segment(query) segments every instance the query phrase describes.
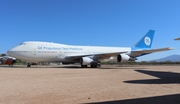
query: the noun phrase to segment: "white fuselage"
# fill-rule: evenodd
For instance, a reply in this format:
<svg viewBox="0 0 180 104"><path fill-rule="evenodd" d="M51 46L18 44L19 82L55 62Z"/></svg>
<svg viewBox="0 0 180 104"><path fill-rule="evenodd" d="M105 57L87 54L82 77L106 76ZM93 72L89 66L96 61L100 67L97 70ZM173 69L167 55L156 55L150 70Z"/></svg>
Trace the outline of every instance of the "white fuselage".
<svg viewBox="0 0 180 104"><path fill-rule="evenodd" d="M31 62L37 62L50 61L67 62L71 60L66 60L65 57L71 55L75 55L73 56L80 55L85 55L103 53L122 52L120 51L124 52L125 51L130 52L131 50L131 48L129 47L109 47L91 46L82 46L68 45L55 43L47 42L25 42L20 45L8 51L8 54L19 59L25 60Z"/></svg>

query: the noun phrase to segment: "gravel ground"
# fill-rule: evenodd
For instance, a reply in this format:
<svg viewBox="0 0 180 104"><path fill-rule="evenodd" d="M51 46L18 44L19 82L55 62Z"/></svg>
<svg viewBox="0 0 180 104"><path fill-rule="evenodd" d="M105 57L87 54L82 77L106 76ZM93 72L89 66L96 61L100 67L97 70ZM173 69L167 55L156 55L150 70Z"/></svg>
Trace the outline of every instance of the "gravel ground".
<svg viewBox="0 0 180 104"><path fill-rule="evenodd" d="M81 68L77 66L33 66L30 68L26 68L26 66L17 66L9 67L0 65L0 104L62 104L97 103L121 103L125 104L134 103L147 103L145 104L159 103L180 104L180 66L109 66L105 65L100 68L96 69L92 68Z"/></svg>

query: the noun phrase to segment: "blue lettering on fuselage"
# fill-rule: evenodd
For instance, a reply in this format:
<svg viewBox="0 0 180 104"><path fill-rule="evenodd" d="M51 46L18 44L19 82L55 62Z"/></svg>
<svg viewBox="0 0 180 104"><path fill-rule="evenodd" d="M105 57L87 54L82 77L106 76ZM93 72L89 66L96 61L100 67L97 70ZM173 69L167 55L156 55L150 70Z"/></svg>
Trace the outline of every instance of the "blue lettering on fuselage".
<svg viewBox="0 0 180 104"><path fill-rule="evenodd" d="M83 50L83 48L71 47L62 47L63 50L74 50L78 51L79 50Z"/></svg>
<svg viewBox="0 0 180 104"><path fill-rule="evenodd" d="M37 49L40 50L61 50L61 48L57 47L50 47L42 46L38 46Z"/></svg>
<svg viewBox="0 0 180 104"><path fill-rule="evenodd" d="M42 46L38 46L37 48L38 50L42 50Z"/></svg>
<svg viewBox="0 0 180 104"><path fill-rule="evenodd" d="M40 50L75 50L73 51L83 50L83 48L71 47L52 47L42 46L38 46L37 49Z"/></svg>
<svg viewBox="0 0 180 104"><path fill-rule="evenodd" d="M71 47L68 49L73 50L84 50L81 48L71 48Z"/></svg>
<svg viewBox="0 0 180 104"><path fill-rule="evenodd" d="M50 50L61 50L61 48L57 47L48 47L44 46L43 49Z"/></svg>
<svg viewBox="0 0 180 104"><path fill-rule="evenodd" d="M66 47L62 47L63 50L70 50Z"/></svg>

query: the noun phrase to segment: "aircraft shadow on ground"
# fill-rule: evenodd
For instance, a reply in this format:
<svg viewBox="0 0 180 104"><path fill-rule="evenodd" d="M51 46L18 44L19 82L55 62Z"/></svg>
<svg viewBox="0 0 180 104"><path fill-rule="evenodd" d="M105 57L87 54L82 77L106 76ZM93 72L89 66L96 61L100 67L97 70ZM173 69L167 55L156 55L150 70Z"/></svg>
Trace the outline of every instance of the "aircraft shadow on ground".
<svg viewBox="0 0 180 104"><path fill-rule="evenodd" d="M180 104L180 94L175 94L173 95L168 95L158 96L152 97L138 98L134 99L120 100L111 101L99 102L85 103L88 104Z"/></svg>
<svg viewBox="0 0 180 104"><path fill-rule="evenodd" d="M180 83L180 73L169 72L155 71L141 70L135 70L135 71L146 74L157 77L159 79L147 79L139 80L135 80L123 81L126 83L142 84L173 84Z"/></svg>

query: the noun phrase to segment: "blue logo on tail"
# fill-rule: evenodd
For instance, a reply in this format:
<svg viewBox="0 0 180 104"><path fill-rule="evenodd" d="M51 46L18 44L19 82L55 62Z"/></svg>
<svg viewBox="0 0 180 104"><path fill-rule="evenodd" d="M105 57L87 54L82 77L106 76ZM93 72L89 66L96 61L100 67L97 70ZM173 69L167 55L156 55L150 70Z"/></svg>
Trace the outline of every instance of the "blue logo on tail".
<svg viewBox="0 0 180 104"><path fill-rule="evenodd" d="M135 44L133 48L151 48L151 46L152 44L155 31L153 30L149 30L147 34L139 41Z"/></svg>

